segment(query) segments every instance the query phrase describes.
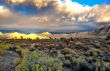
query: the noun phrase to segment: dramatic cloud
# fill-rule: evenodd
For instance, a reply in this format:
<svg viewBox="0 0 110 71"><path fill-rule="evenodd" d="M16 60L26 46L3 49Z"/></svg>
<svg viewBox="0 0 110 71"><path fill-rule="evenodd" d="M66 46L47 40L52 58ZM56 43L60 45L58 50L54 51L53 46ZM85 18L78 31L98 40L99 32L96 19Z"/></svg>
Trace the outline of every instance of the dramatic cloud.
<svg viewBox="0 0 110 71"><path fill-rule="evenodd" d="M46 7L50 4L49 3L56 1L59 1L57 0L8 0L9 3L14 5L18 4L22 4L27 5L25 4L29 5L30 4L37 7L39 9L44 8L42 7Z"/></svg>
<svg viewBox="0 0 110 71"><path fill-rule="evenodd" d="M26 1L27 0L9 0L9 2L11 2L13 4L22 3Z"/></svg>
<svg viewBox="0 0 110 71"><path fill-rule="evenodd" d="M71 0L67 0L63 1L63 2L59 0L59 2L57 2L56 6L56 10L61 13L63 12L68 14L69 16L82 13L90 10L92 8L88 6L84 6L76 2L72 2Z"/></svg>
<svg viewBox="0 0 110 71"><path fill-rule="evenodd" d="M101 6L98 5L94 7L94 11L97 16L98 14L96 21L97 22L110 22L110 5L99 5Z"/></svg>
<svg viewBox="0 0 110 71"><path fill-rule="evenodd" d="M48 17L44 16L45 17L32 17L31 20L42 23L45 22L43 23L48 22Z"/></svg>
<svg viewBox="0 0 110 71"><path fill-rule="evenodd" d="M11 15L11 13L9 9L3 6L0 6L0 17L7 17Z"/></svg>
<svg viewBox="0 0 110 71"><path fill-rule="evenodd" d="M6 7L5 4L3 7L1 4L0 9L0 29L12 29L27 30L28 28L28 32L30 30L38 31L41 30L45 31L64 32L72 32L86 30L90 30L94 28L95 27L94 23L106 22L110 22L110 5L104 4L106 5L99 5L91 6L91 7L86 5L82 5L76 2L72 2L71 0L5 0L5 2L10 6ZM34 7L36 10L36 12L32 14L28 13L29 14L25 14L25 10L26 11L31 11L29 10L31 9L27 10L27 8L25 9L25 7L28 7L29 6ZM23 14L22 12L17 12L17 10L12 11L14 10L11 8L15 7L16 5L19 10L23 10ZM49 7L49 9L46 13L43 11L46 11ZM21 7L19 7L18 8L19 4ZM41 13L42 12L44 13Z"/></svg>

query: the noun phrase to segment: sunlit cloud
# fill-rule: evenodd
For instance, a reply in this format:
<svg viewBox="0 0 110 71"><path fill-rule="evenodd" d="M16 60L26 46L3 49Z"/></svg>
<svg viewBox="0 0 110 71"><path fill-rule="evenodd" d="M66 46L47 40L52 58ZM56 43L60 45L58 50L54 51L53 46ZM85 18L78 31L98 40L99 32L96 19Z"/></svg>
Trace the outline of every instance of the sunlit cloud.
<svg viewBox="0 0 110 71"><path fill-rule="evenodd" d="M67 31L65 32L72 31L79 31L87 29L87 30L91 28L89 27L95 28L94 23L106 22L110 22L110 5L104 4L106 5L97 5L93 6L83 5L76 2L74 2L70 0L5 0L8 5L9 6L1 5L0 8L0 28L4 29L8 29L27 30L31 30L29 29L37 31L41 30L45 31L52 31L56 32ZM29 14L25 14L25 11L30 11L30 10L31 9L27 10L28 8L27 7L36 9L36 12L33 12L33 14L27 13ZM23 12L23 14L21 10L19 13L17 9L13 10L14 7L19 9L24 11ZM47 12L46 10L48 9L49 7L49 9ZM18 7L15 7L16 6ZM26 10L25 9L26 7ZM46 11L46 14L45 12Z"/></svg>
<svg viewBox="0 0 110 71"><path fill-rule="evenodd" d="M22 3L26 1L27 0L9 0L8 2L12 3L13 4Z"/></svg>
<svg viewBox="0 0 110 71"><path fill-rule="evenodd" d="M11 15L11 11L7 8L3 6L0 6L0 17L7 17Z"/></svg>
<svg viewBox="0 0 110 71"><path fill-rule="evenodd" d="M70 16L77 14L79 14L90 10L92 8L89 6L84 6L76 2L72 2L71 0L65 0L64 2L60 1L56 4L56 10L60 13L66 13Z"/></svg>
<svg viewBox="0 0 110 71"><path fill-rule="evenodd" d="M94 11L97 16L98 14L96 21L97 22L110 22L110 5L98 5L94 7Z"/></svg>
<svg viewBox="0 0 110 71"><path fill-rule="evenodd" d="M57 0L8 0L8 3L11 4L15 5L18 4L25 4L29 5L30 4L37 7L39 9L44 8L42 7L46 7L50 4L49 3L56 1L59 1Z"/></svg>
<svg viewBox="0 0 110 71"><path fill-rule="evenodd" d="M32 17L31 20L37 22L41 23L45 22L43 23L47 22L48 22L48 17L44 16L45 17Z"/></svg>

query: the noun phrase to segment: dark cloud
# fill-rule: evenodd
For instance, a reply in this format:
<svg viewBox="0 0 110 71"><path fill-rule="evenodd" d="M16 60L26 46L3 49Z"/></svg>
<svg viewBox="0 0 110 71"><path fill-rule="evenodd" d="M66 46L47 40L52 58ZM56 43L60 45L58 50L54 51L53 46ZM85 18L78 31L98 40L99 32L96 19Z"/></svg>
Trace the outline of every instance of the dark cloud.
<svg viewBox="0 0 110 71"><path fill-rule="evenodd" d="M0 26L1 30L9 29L13 30L17 30L22 31L27 33L28 32L40 32L44 31L55 32L67 32L84 31L88 31L92 30L98 26L93 23L105 22L109 22L110 20L110 5L99 5L91 7L81 5L75 2L68 1L68 2L66 1L62 3L61 1L55 0L54 4L53 1L54 0L47 2L47 3L46 7L44 3L40 5L41 4L39 4L36 6L34 5L38 2L34 3L34 1L32 4L22 1L24 2L19 2L23 0L18 0L18 3L17 0L15 0L15 2L15 3L10 3L9 0L6 0L7 4L9 4L9 6L4 5L0 5ZM41 1L40 3L42 3L42 0ZM41 6L37 7L39 5ZM78 6L78 10L77 8Z"/></svg>

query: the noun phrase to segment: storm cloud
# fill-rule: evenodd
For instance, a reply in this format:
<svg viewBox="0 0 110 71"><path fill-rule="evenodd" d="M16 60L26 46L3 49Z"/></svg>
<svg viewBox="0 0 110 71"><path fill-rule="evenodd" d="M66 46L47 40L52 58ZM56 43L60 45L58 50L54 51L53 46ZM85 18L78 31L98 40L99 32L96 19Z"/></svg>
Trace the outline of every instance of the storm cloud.
<svg viewBox="0 0 110 71"><path fill-rule="evenodd" d="M0 28L3 29L10 29L27 30L33 30L37 31L42 30L52 32L70 32L81 31L88 30L86 31L93 29L97 27L96 24L96 23L105 22L110 22L110 5L105 4L103 5L98 5L92 6L82 5L76 2L72 2L71 0L5 0L1 2L4 2L9 5L8 6L4 5L0 5ZM24 10L27 6L28 7L31 6L35 7L35 8L37 12L36 12L32 14L24 14ZM23 10L23 14L22 11L18 12L18 11L11 9L15 6L23 6L23 9L19 9L22 10ZM27 9L26 11L28 11ZM39 14L38 12L39 10Z"/></svg>

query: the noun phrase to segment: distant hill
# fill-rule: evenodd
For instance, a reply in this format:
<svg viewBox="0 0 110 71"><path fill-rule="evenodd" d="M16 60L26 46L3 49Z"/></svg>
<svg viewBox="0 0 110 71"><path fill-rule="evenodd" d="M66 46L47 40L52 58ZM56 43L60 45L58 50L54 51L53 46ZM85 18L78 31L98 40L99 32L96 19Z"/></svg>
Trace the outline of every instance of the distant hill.
<svg viewBox="0 0 110 71"><path fill-rule="evenodd" d="M106 24L108 25L104 25L100 27L93 32L93 34L98 36L105 35L110 35L110 24Z"/></svg>
<svg viewBox="0 0 110 71"><path fill-rule="evenodd" d="M48 32L41 33L35 34L40 37L45 37L47 39L51 37L52 38L69 38L73 37L74 38L78 37L83 38L94 37L92 38L99 36L106 36L110 35L110 24L105 24L107 25L103 25L98 28L95 30L91 32L79 32L68 34L52 34ZM0 38L10 38L8 37L10 33L6 33L2 35L1 33ZM30 34L26 34L24 35L28 35ZM19 35L17 36L21 37ZM22 33L18 33L20 34ZM33 36L33 38L34 38L34 37Z"/></svg>

